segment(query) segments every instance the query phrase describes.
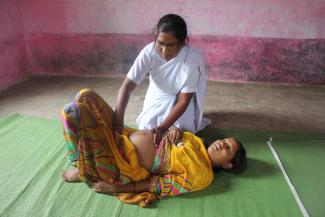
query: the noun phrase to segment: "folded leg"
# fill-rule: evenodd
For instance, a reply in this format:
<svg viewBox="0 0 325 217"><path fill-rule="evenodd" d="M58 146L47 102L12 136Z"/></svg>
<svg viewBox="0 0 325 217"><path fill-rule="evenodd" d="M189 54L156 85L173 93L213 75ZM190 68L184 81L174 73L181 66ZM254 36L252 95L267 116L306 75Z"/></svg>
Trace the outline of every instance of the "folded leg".
<svg viewBox="0 0 325 217"><path fill-rule="evenodd" d="M66 145L68 149L68 159L78 167L80 179L89 184L102 180L109 183L114 183L119 177L119 171L115 158L118 153L118 144L115 139L115 135L112 128L113 110L97 93L90 89L82 89L76 96L75 100L64 108L62 114L62 119L64 130L64 137Z"/></svg>

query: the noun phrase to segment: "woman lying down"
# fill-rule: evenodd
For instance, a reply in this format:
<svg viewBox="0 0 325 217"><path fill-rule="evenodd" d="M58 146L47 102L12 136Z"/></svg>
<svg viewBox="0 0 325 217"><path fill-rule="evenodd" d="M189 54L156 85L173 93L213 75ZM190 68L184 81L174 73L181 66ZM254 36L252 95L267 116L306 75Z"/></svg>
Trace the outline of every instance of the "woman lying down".
<svg viewBox="0 0 325 217"><path fill-rule="evenodd" d="M246 151L240 142L232 137L215 141L207 149L200 138L191 133L186 132L182 133L178 128L170 128L159 144L154 144L154 134L149 130L138 131L130 128L125 128L122 135L115 132L113 127L114 111L97 93L89 89L81 89L72 103L66 105L62 113L62 120L64 128L64 138L68 151L67 155L74 168L66 171L62 171L62 178L68 182L84 182L97 192L115 195L122 201L133 204L138 204L142 207L148 206L152 202L166 196L174 196L185 193L204 189L210 185L214 177L213 169L223 169L237 174L246 168Z"/></svg>

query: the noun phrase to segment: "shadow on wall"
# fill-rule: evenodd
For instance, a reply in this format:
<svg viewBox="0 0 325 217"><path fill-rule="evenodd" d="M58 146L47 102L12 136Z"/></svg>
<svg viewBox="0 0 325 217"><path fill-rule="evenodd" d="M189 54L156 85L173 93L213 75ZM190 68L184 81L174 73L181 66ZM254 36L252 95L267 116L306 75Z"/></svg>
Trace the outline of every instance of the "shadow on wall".
<svg viewBox="0 0 325 217"><path fill-rule="evenodd" d="M291 83L325 84L325 39L281 39L259 38L247 38L225 37L218 37L212 36L210 37L199 37L193 41L202 48L207 64L209 78L213 80L224 80L245 81Z"/></svg>
<svg viewBox="0 0 325 217"><path fill-rule="evenodd" d="M230 81L243 81L287 83L325 84L325 39L279 39L257 38L246 38L211 36L193 36L190 41L194 46L200 48L204 57L207 69L209 80ZM76 34L68 35L60 35L39 35L30 37L27 41L29 48L33 68L35 73L91 75L96 74L102 75L113 74L121 76L128 72L136 57L143 47L154 39L151 35L104 34L96 34L80 35Z"/></svg>
<svg viewBox="0 0 325 217"><path fill-rule="evenodd" d="M114 35L87 35L83 36L73 35L66 36L58 35L48 35L30 38L29 42L33 64L36 73L62 74L83 75L102 74L109 73L124 75L128 72L138 54L145 45L150 42L149 36L140 38L122 35L118 36Z"/></svg>

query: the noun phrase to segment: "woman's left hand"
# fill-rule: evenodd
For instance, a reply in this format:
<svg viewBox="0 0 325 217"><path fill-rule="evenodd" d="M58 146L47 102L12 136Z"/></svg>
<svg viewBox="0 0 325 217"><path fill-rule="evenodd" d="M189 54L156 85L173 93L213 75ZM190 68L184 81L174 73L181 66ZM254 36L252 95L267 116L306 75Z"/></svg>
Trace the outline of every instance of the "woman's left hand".
<svg viewBox="0 0 325 217"><path fill-rule="evenodd" d="M167 133L167 138L171 145L172 144L177 144L180 140L182 138L182 134L183 134L181 130L179 128L175 127L171 127L171 129L170 127Z"/></svg>
<svg viewBox="0 0 325 217"><path fill-rule="evenodd" d="M118 191L118 186L116 185L110 184L102 181L98 181L98 182L92 184L92 188L95 189L93 190L99 193L104 193L108 194L117 193Z"/></svg>

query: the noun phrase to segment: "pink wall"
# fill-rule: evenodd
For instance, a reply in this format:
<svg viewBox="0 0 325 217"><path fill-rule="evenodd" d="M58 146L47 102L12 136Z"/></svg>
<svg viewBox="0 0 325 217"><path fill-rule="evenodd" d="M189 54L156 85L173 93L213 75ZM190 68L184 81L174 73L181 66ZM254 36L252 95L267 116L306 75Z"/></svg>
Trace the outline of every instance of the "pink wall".
<svg viewBox="0 0 325 217"><path fill-rule="evenodd" d="M283 39L255 38L220 36L191 36L191 43L201 48L206 64L208 76L210 80L244 82L246 81L263 82L296 83L317 84L325 84L325 39ZM54 74L98 76L124 76L128 71L137 55L143 46L152 40L152 36L148 35L122 34L81 34L54 34L46 35L42 34L29 38L28 45L29 43L33 64L33 69L34 73L43 74Z"/></svg>
<svg viewBox="0 0 325 217"><path fill-rule="evenodd" d="M58 0L54 1L46 0L30 0L28 1L22 1L22 15L24 22L26 33L30 34L49 33L111 33L134 34L146 34L151 33L152 27L161 16L167 13L176 13L182 15L186 20L189 26L190 33L193 35L214 35L248 37L279 38L301 39L312 38L325 38L325 0L238 0L234 1L224 0L178 0L162 1L140 0L94 0L90 1L84 0Z"/></svg>
<svg viewBox="0 0 325 217"><path fill-rule="evenodd" d="M26 46L24 38L24 33L20 15L20 10L19 6L18 1L0 1L0 90L4 89L12 85L23 78L30 70L29 65L30 65L27 58Z"/></svg>
<svg viewBox="0 0 325 217"><path fill-rule="evenodd" d="M5 31L0 33L0 46L10 50L0 58L0 70L1 80L9 81L13 78L20 78L31 69L32 73L43 74L65 74L111 76L123 76L128 70L137 54L144 45L152 40L150 34L154 25L163 14L170 13L178 13L187 21L191 38L193 44L201 49L205 58L209 79L213 80L234 81L261 81L291 83L325 84L325 0L240 0L236 1L222 0L177 0L163 1L137 0L54 0L17 0L11 1L7 0L0 3L0 25L7 27ZM9 70L3 58L9 59L14 63ZM24 50L19 55L21 60L17 61L17 52L20 48ZM24 35L26 43L28 60L24 48ZM11 78L1 79L9 74Z"/></svg>

